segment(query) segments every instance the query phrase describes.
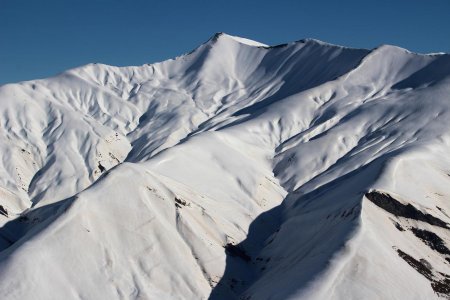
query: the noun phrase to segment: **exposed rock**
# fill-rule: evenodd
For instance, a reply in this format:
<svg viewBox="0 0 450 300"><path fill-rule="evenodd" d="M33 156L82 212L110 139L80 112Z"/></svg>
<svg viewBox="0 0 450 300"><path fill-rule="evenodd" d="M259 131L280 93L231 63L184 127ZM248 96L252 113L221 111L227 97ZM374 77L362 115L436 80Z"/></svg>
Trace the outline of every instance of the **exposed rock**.
<svg viewBox="0 0 450 300"><path fill-rule="evenodd" d="M251 260L251 257L244 251L246 250L241 249L241 247L229 243L224 247L227 254L228 254L232 256L239 257L247 262Z"/></svg>
<svg viewBox="0 0 450 300"><path fill-rule="evenodd" d="M433 274L431 270L426 265L399 249L397 249L397 252L400 257L404 260L418 272L431 281L432 279L433 281Z"/></svg>
<svg viewBox="0 0 450 300"><path fill-rule="evenodd" d="M414 235L420 239L427 245L432 249L437 251L442 254L450 255L450 250L445 246L445 242L436 234L432 232L422 229L412 227L411 230L414 234Z"/></svg>
<svg viewBox="0 0 450 300"><path fill-rule="evenodd" d="M107 170L105 168L99 161L98 166L98 167L101 173L102 173Z"/></svg>
<svg viewBox="0 0 450 300"><path fill-rule="evenodd" d="M445 228L448 228L448 224L441 220L429 214L424 213L416 208L412 205L408 203L407 205L401 203L392 197L388 194L377 191L372 191L365 194L366 198L368 199L376 205L390 213L396 216L412 219L428 223L428 224L437 226Z"/></svg>
<svg viewBox="0 0 450 300"><path fill-rule="evenodd" d="M1 204L0 206L0 214L4 215L4 216L8 217L8 213L6 209L7 208L4 208Z"/></svg>
<svg viewBox="0 0 450 300"><path fill-rule="evenodd" d="M398 255L417 271L429 280L432 288L438 295L448 298L450 297L450 280L448 274L439 273L445 278L439 278L435 276L432 270L431 266L426 260L422 259L419 261L414 258L408 254L397 248Z"/></svg>
<svg viewBox="0 0 450 300"><path fill-rule="evenodd" d="M400 231L405 231L405 230L398 222L394 222L395 227Z"/></svg>

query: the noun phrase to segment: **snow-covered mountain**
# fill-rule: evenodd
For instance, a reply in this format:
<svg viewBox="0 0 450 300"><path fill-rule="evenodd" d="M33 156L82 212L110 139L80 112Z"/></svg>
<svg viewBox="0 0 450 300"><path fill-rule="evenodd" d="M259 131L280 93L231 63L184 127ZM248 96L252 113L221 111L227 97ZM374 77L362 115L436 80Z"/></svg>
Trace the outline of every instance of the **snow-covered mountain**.
<svg viewBox="0 0 450 300"><path fill-rule="evenodd" d="M0 299L431 299L450 298L450 54L420 55L388 44L372 50L345 48L310 39L274 46L219 33L188 54L164 62L136 67L116 67L93 63L50 78L0 86L0 227Z"/></svg>

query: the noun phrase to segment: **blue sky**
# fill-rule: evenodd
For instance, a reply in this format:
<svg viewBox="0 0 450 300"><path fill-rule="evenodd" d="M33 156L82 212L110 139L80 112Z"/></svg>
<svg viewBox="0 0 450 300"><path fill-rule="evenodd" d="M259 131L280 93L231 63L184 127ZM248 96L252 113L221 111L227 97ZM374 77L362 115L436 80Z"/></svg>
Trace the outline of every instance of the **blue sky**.
<svg viewBox="0 0 450 300"><path fill-rule="evenodd" d="M226 0L199 1L101 0L0 0L0 84L51 76L67 69L92 62L99 62L114 65L139 65L168 59L189 51L203 42L216 32L224 32L260 41L269 44L275 44L307 38L316 38L324 41L353 47L372 48L385 43L398 45L416 52L450 52L450 0L400 0L356 1L348 0L322 1L318 0L302 1L275 0L245 1Z"/></svg>

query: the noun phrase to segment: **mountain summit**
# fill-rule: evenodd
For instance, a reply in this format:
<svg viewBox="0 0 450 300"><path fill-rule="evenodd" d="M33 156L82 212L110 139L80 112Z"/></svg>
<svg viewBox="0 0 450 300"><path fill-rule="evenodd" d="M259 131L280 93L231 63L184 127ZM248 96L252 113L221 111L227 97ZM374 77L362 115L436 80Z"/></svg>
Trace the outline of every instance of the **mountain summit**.
<svg viewBox="0 0 450 300"><path fill-rule="evenodd" d="M0 149L3 155L0 170L0 299L439 299L450 297L450 54L420 55L388 44L372 50L347 48L309 39L274 47L219 32L192 52L164 62L132 67L119 67L91 64L67 71L55 77L0 86Z"/></svg>

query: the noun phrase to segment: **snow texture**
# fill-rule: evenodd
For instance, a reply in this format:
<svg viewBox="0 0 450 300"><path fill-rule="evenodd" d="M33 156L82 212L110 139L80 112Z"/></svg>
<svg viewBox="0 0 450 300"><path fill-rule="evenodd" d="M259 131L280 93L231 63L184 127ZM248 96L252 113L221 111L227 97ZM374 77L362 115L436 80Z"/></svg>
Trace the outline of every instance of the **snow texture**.
<svg viewBox="0 0 450 300"><path fill-rule="evenodd" d="M0 228L0 299L432 299L450 298L450 54L421 55L387 44L372 50L346 48L311 39L275 46L270 46L219 32L192 52L164 62L133 67L116 67L94 63L64 72L55 77L0 86Z"/></svg>

